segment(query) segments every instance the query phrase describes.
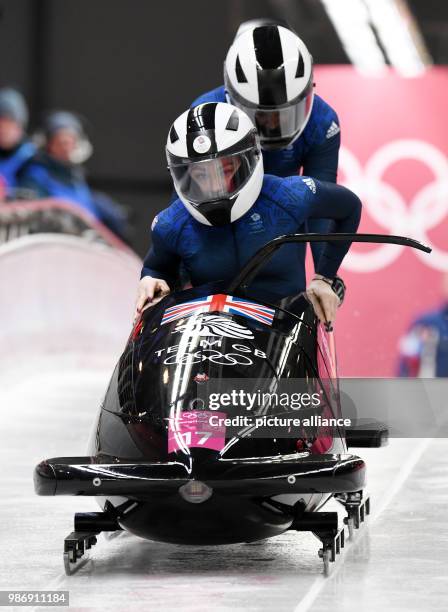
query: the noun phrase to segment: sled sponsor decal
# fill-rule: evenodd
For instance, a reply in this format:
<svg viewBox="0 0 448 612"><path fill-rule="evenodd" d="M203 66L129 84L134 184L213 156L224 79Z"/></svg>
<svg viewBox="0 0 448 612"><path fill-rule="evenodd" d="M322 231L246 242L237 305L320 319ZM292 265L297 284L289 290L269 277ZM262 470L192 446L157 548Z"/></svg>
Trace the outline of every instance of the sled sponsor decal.
<svg viewBox="0 0 448 612"><path fill-rule="evenodd" d="M198 410L183 412L177 416L169 419L168 432L168 452L170 453L179 450L184 451L188 448L206 448L218 451L224 449L226 426L221 424L212 424L210 418L213 414L225 418L227 414Z"/></svg>
<svg viewBox="0 0 448 612"><path fill-rule="evenodd" d="M266 353L258 349L254 349L238 343L233 343L228 347L226 352L222 352L222 338L217 339L203 340L199 341L199 347L192 351L187 350L190 347L183 345L176 345L163 349L156 350L155 355L163 359L163 364L167 365L182 364L195 364L207 361L220 365L254 365L253 357L266 359Z"/></svg>
<svg viewBox="0 0 448 612"><path fill-rule="evenodd" d="M252 331L237 322L219 315L210 315L206 314L191 325L190 322L184 323L179 323L175 328L172 333L188 333L188 335L211 336L219 336L240 339L255 339Z"/></svg>
<svg viewBox="0 0 448 612"><path fill-rule="evenodd" d="M162 318L161 325L163 325L184 317L205 312L223 312L236 315L243 316L256 321L267 325L271 325L275 314L275 309L247 300L230 296L223 294L216 294L182 303L166 309Z"/></svg>

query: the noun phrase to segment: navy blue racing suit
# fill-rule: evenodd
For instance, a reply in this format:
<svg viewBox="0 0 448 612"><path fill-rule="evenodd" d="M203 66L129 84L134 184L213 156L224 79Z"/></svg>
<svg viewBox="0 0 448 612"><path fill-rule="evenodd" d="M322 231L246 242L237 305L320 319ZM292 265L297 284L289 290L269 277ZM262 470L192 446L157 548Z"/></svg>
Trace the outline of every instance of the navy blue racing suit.
<svg viewBox="0 0 448 612"><path fill-rule="evenodd" d="M163 279L172 287L178 276L180 263L185 268L194 286L220 280L230 282L258 249L274 238L286 234L303 232L308 219L327 217L334 219L336 232L356 232L360 220L361 202L355 194L342 186L313 180L308 177L293 176L287 178L265 175L260 195L248 212L235 222L222 226L208 226L195 220L178 199L154 219L152 231L152 246L145 258L141 277L148 276ZM306 287L305 268L305 244L289 244L283 246L261 270L251 285L251 294L272 294L272 302L300 293ZM334 277L349 247L349 242L337 243L326 243L316 271L327 277Z"/></svg>
<svg viewBox="0 0 448 612"><path fill-rule="evenodd" d="M314 95L313 105L310 117L301 135L290 145L283 149L275 150L263 150L264 173L284 177L299 174L301 168L303 175L312 177L321 181L326 181L336 183L340 142L340 133L339 120L335 111L318 95ZM193 102L192 106L207 102L228 102L224 85L200 96ZM332 223L327 219L310 219L307 229L311 232L327 233L332 229ZM315 243L311 245L315 264L323 251L323 244Z"/></svg>

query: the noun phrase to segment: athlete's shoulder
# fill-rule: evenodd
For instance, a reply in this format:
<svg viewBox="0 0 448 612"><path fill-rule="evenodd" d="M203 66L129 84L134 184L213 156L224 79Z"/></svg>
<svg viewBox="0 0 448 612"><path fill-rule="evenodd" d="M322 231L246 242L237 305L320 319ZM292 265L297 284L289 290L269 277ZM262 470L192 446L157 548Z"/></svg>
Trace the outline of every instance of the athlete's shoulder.
<svg viewBox="0 0 448 612"><path fill-rule="evenodd" d="M310 117L303 134L310 144L321 144L337 136L340 132L339 118L335 110L325 101L319 96L315 94L314 98L312 111Z"/></svg>
<svg viewBox="0 0 448 612"><path fill-rule="evenodd" d="M186 209L180 199L176 199L171 205L164 209L155 216L151 225L152 234L161 239L169 244L174 244L177 238L191 218L191 216Z"/></svg>
<svg viewBox="0 0 448 612"><path fill-rule="evenodd" d="M314 97L313 108L311 114L310 120L329 123L333 120L339 122L338 117L336 111L322 98L316 94Z"/></svg>
<svg viewBox="0 0 448 612"><path fill-rule="evenodd" d="M269 174L265 174L263 178L262 188L260 194L259 198L265 200L263 199L268 199L274 202L281 198L281 192L284 178L278 176Z"/></svg>
<svg viewBox="0 0 448 612"><path fill-rule="evenodd" d="M220 86L216 88L199 96L192 104L191 107L208 102L226 102L227 100L224 86Z"/></svg>
<svg viewBox="0 0 448 612"><path fill-rule="evenodd" d="M297 175L286 177L279 177L272 175L265 175L261 192L260 197L274 203L283 208L294 210L297 208L298 203L304 203L317 193L317 182L310 177L304 177Z"/></svg>

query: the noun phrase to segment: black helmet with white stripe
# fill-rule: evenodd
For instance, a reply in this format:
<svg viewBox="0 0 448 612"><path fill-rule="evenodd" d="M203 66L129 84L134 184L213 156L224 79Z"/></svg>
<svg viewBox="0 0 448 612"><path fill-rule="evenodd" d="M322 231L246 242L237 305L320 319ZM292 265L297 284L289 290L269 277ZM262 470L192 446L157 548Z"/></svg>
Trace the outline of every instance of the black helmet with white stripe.
<svg viewBox="0 0 448 612"><path fill-rule="evenodd" d="M256 126L260 136L262 149L282 148L290 144L301 134L307 123L311 113L313 101L313 64L312 57L303 41L285 25L277 22L256 20L241 25L227 55L224 65L224 76L226 89L231 103L236 105L247 113Z"/></svg>
<svg viewBox="0 0 448 612"><path fill-rule="evenodd" d="M178 195L187 209L196 220L207 225L223 225L237 220L249 210L258 198L263 183L263 163L257 131L248 116L238 108L229 104L212 102L199 105L183 113L172 125L168 135L166 150L168 165Z"/></svg>

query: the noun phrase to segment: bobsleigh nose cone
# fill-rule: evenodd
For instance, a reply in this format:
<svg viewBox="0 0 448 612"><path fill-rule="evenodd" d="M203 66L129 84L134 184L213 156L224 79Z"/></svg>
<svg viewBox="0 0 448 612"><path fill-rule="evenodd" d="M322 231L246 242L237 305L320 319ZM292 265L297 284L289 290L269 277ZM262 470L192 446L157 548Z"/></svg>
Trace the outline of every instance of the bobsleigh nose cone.
<svg viewBox="0 0 448 612"><path fill-rule="evenodd" d="M184 500L190 503L196 503L194 504L202 503L209 499L213 493L213 489L209 487L204 483L200 481L195 480L191 480L179 488L179 493Z"/></svg>
<svg viewBox="0 0 448 612"><path fill-rule="evenodd" d="M35 492L39 495L43 496L50 495L55 495L57 481L54 469L51 464L44 460L36 466L34 473L34 482Z"/></svg>

